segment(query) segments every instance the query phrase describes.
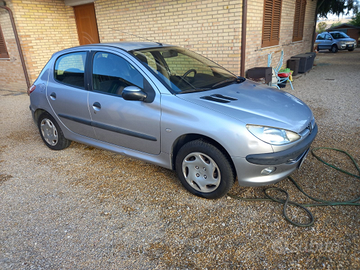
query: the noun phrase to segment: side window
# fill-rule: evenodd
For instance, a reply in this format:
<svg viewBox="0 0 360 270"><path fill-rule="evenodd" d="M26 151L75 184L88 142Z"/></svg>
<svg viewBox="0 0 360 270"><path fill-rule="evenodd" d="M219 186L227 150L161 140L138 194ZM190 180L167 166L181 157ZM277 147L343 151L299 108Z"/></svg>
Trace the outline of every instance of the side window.
<svg viewBox="0 0 360 270"><path fill-rule="evenodd" d="M70 53L62 56L57 59L55 65L54 76L55 80L59 81L59 82L73 86L84 88L84 70L86 58L86 52L76 52L74 53Z"/></svg>
<svg viewBox="0 0 360 270"><path fill-rule="evenodd" d="M114 54L110 53L101 52L97 52L94 57L93 64L93 73L92 77L93 83L93 89L98 91L105 92L113 94L120 95L125 87L130 86L137 86L143 89L144 87L144 79L142 75L128 62L122 58Z"/></svg>

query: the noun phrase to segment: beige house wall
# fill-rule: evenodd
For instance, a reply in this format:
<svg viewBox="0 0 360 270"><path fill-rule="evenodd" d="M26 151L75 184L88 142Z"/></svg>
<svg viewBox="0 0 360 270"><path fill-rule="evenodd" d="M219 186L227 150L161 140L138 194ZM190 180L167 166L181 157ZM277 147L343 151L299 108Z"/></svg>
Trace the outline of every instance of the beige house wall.
<svg viewBox="0 0 360 270"><path fill-rule="evenodd" d="M34 1L16 0L6 1L7 5L12 9L14 16L25 60L31 83L36 79L38 75L53 53L62 49L79 45L74 15L73 8L65 5L63 0L40 0Z"/></svg>
<svg viewBox="0 0 360 270"><path fill-rule="evenodd" d="M199 1L197 0L182 0L176 1L162 0L128 1L106 0L96 0L95 7L100 38L101 42L130 41L144 41L148 40L177 45L190 49L206 56L229 69L239 74L240 66L240 52L241 0L234 1L212 0Z"/></svg>
<svg viewBox="0 0 360 270"><path fill-rule="evenodd" d="M125 1L111 0L95 0L95 6L96 16L101 42L131 41L157 41L181 46L202 54L222 65L236 74L240 74L241 40L242 0L207 0L203 1L187 0L170 1L166 0L129 0ZM79 45L73 8L65 5L64 0L6 0L7 4L13 11L31 83L33 82L53 53L62 49ZM282 48L285 53L284 66L287 59L294 55L310 51L314 24L316 1L307 1L303 41L292 42L292 34L295 4L295 0L283 0L279 45L265 48L261 47L264 0L248 1L246 60L245 69L267 65L267 57L270 52L274 55L273 64L277 64ZM0 81L0 88L23 89L25 85L20 60L15 47L15 39L11 37L10 25L2 22L2 26L10 55L10 60L0 60L0 67L2 75Z"/></svg>
<svg viewBox="0 0 360 270"><path fill-rule="evenodd" d="M181 46L197 52L206 56L230 70L236 74L240 74L240 66L242 1L222 1L218 0L198 1L190 0L168 1L164 0L150 1L126 1L122 2L114 0L96 0L95 6L100 38L101 42L130 41L157 41ZM245 69L267 65L268 54L273 52L273 63L278 64L281 50L284 49L284 65L291 56L310 51L315 15L316 1L307 1L303 41L292 42L292 35L294 19L295 0L283 0L279 45L265 48L261 48L264 0L256 1L248 1L247 30L246 59Z"/></svg>
<svg viewBox="0 0 360 270"><path fill-rule="evenodd" d="M11 24L10 17L8 11L4 9L0 9L0 23L6 44L7 50L9 55L9 59L0 59L0 90L24 91L27 87L19 55L18 49L16 44L15 37Z"/></svg>

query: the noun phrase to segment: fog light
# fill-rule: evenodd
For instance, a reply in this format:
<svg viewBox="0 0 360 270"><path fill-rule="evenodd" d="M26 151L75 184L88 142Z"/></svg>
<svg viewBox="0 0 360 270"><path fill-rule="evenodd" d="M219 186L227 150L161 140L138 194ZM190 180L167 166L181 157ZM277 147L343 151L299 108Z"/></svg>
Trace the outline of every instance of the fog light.
<svg viewBox="0 0 360 270"><path fill-rule="evenodd" d="M275 171L276 169L276 167L268 167L264 169L261 171L262 176L263 175L269 175Z"/></svg>

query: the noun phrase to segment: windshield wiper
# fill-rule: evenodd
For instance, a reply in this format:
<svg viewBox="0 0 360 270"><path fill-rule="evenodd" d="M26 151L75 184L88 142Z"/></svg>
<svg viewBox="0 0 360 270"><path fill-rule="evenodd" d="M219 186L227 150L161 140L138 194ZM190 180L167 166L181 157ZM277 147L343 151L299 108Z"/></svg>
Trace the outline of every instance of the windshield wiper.
<svg viewBox="0 0 360 270"><path fill-rule="evenodd" d="M235 82L237 83L241 83L245 81L245 78L240 77L236 77L234 78L229 78L223 81L217 83L212 86L211 88L217 88L221 85L230 84Z"/></svg>
<svg viewBox="0 0 360 270"><path fill-rule="evenodd" d="M178 93L178 94L189 93L200 92L210 90L210 88L196 88L192 89L184 90Z"/></svg>

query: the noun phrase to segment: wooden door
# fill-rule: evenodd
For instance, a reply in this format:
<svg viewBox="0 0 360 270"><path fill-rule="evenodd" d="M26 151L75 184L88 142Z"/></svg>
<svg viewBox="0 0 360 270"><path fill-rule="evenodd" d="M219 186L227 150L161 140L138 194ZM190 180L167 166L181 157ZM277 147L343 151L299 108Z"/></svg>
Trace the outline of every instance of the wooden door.
<svg viewBox="0 0 360 270"><path fill-rule="evenodd" d="M97 25L96 20L94 4L90 3L91 4L87 4L74 7L75 18L77 27L77 29L79 40L80 45L99 43L99 37Z"/></svg>

